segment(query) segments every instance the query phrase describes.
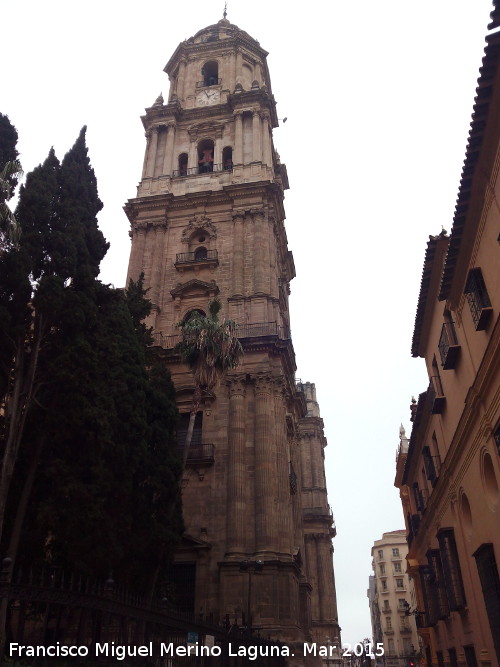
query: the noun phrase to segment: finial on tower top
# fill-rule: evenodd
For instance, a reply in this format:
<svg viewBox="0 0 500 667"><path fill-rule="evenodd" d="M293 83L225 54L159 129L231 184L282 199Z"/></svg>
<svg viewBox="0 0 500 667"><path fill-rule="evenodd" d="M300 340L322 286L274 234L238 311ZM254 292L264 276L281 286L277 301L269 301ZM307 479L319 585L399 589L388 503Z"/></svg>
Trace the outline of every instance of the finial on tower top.
<svg viewBox="0 0 500 667"><path fill-rule="evenodd" d="M223 14L223 18L226 19L227 15L227 2L225 2L225 5Z"/></svg>

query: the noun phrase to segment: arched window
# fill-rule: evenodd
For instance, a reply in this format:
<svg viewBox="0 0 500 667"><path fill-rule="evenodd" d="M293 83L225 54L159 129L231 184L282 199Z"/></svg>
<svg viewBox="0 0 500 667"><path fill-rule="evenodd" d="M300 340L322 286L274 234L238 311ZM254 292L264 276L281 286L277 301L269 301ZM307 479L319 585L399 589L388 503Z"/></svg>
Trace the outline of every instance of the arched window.
<svg viewBox="0 0 500 667"><path fill-rule="evenodd" d="M232 153L232 147L226 146L228 147L224 147L223 152L223 169L226 170L232 170L233 166Z"/></svg>
<svg viewBox="0 0 500 667"><path fill-rule="evenodd" d="M181 321L182 325L187 323L191 318L195 316L206 317L206 313L203 310L199 309L192 309L185 314Z"/></svg>
<svg viewBox="0 0 500 667"><path fill-rule="evenodd" d="M181 155L180 153L178 160L178 164L179 176L185 176L187 175L188 165L188 157L187 153L182 153Z"/></svg>
<svg viewBox="0 0 500 667"><path fill-rule="evenodd" d="M214 142L211 140L202 140L198 145L198 157L199 173L205 173L213 171L214 153Z"/></svg>
<svg viewBox="0 0 500 667"><path fill-rule="evenodd" d="M217 85L219 81L218 78L218 64L215 60L205 63L201 71L203 79L204 86L210 86Z"/></svg>

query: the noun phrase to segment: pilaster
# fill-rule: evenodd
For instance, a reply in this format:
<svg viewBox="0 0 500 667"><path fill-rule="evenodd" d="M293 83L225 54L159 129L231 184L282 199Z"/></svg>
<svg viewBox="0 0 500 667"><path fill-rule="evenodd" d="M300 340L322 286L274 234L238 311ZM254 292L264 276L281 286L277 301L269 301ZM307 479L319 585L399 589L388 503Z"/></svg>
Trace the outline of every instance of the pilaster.
<svg viewBox="0 0 500 667"><path fill-rule="evenodd" d="M246 432L245 428L246 418L246 406L245 402L246 390L246 379L244 375L228 377L227 384L229 394L228 439L229 456L227 494L227 533L226 556L242 556L246 550L246 536L248 532L247 512L248 500L245 483L246 477L245 442Z"/></svg>

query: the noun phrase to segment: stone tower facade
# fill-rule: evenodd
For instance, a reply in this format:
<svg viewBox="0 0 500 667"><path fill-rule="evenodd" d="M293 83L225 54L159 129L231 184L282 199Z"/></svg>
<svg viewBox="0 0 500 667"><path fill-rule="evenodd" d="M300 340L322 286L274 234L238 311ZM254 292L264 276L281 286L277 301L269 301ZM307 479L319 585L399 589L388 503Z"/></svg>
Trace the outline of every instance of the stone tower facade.
<svg viewBox="0 0 500 667"><path fill-rule="evenodd" d="M205 396L195 424L194 436L183 480L183 500L186 534L176 559L180 579L190 580L176 598L189 610L250 624L287 642L300 644L300 650L290 664L303 664L302 641L340 643L332 562L333 517L328 506L324 473L323 450L326 443L312 384L296 384L294 351L291 339L288 300L290 282L295 274L292 254L287 247L283 201L288 184L286 170L273 146L272 130L278 123L265 52L257 41L224 18L179 45L165 67L171 83L167 102L160 96L142 118L148 140L138 195L124 206L131 225L132 244L128 277L136 279L142 271L154 307L148 323L154 328L156 345L172 372L181 416L189 413L193 389L192 376L173 349L180 333L176 325L194 310L206 312L209 300L218 295L223 305L223 316L236 320L245 355L239 367L228 375L213 395Z"/></svg>

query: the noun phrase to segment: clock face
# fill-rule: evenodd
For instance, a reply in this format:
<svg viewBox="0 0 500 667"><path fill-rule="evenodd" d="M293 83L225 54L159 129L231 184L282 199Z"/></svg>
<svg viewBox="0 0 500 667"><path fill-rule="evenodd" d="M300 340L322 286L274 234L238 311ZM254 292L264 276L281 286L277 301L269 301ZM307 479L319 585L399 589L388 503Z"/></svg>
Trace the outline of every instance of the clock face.
<svg viewBox="0 0 500 667"><path fill-rule="evenodd" d="M211 89L207 89L197 94L196 99L196 104L199 106L210 105L219 103L220 99L220 91L215 89L209 90Z"/></svg>

